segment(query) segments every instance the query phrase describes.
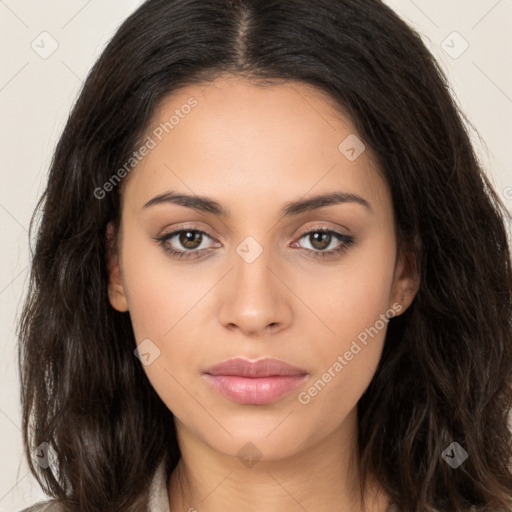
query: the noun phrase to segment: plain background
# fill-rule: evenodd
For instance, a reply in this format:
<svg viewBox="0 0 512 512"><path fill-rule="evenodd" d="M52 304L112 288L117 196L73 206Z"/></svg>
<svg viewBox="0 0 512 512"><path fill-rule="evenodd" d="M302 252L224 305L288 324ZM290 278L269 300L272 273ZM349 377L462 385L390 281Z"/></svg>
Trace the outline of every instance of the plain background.
<svg viewBox="0 0 512 512"><path fill-rule="evenodd" d="M43 190L52 154L71 107L89 70L116 29L131 12L141 4L141 0L0 0L0 152L1 156L0 207L1 240L0 245L0 422L1 461L0 470L0 512L14 512L45 497L30 473L22 454L21 425L15 330L27 284L29 259L28 228L30 217ZM472 138L488 175L510 210L512 205L512 47L509 42L512 25L512 0L385 0L400 16L421 33L425 43L447 73L456 100L484 141L472 131Z"/></svg>

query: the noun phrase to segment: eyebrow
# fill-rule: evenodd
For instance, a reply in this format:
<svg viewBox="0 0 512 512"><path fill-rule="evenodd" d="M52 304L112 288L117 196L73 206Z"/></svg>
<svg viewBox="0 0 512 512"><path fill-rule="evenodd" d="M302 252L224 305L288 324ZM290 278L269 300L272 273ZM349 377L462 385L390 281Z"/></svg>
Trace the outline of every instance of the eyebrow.
<svg viewBox="0 0 512 512"><path fill-rule="evenodd" d="M324 207L338 204L349 203L354 203L362 205L369 211L373 213L373 208L367 200L360 196L352 193L340 192L333 192L319 195L286 203L280 213L280 218L297 215ZM169 191L156 196L143 205L143 210L154 205L169 203L176 204L199 211L204 212L223 217L231 217L231 212L216 201L207 197L194 195L190 195Z"/></svg>

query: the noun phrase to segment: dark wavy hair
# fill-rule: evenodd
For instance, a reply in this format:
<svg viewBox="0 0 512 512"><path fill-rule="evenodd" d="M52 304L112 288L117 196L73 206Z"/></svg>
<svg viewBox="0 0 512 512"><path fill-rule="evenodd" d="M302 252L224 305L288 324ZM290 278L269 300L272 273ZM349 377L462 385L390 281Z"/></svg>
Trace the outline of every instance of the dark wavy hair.
<svg viewBox="0 0 512 512"><path fill-rule="evenodd" d="M31 219L30 233L38 221L29 287L18 328L24 448L31 470L46 493L64 504L66 511L138 511L146 509L149 484L158 464L164 460L169 477L180 456L172 414L153 389L134 351L136 345L129 314L117 312L109 304L106 225L113 220L119 225L120 186L98 199L95 193L137 149L161 102L173 92L188 85L206 83L226 74L245 78L263 87L285 81L301 81L327 93L342 112L349 115L359 135L374 156L391 189L398 239L413 248L420 276L420 288L409 310L389 323L383 353L374 378L358 403L358 449L363 487L373 473L401 511L512 511L512 435L508 424L512 405L512 281L510 243L507 233L508 211L486 176L470 142L469 123L451 95L448 80L418 34L379 0L147 0L121 25L89 73L54 152L46 188ZM455 470L441 456L450 443L459 442L469 457ZM46 470L32 460L33 449L46 441L56 459Z"/></svg>

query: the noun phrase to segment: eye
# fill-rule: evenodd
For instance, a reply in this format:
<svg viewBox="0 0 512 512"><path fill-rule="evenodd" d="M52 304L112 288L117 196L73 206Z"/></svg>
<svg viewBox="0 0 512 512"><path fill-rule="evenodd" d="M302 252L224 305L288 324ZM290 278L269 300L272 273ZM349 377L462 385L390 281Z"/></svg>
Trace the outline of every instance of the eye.
<svg viewBox="0 0 512 512"><path fill-rule="evenodd" d="M177 259L187 259L200 257L200 256L204 251L208 251L208 247L200 247L206 239L213 239L207 233L201 230L193 228L183 228L158 237L154 238L161 245L165 252L169 253L173 257ZM177 248L173 247L172 239L177 239L173 242L179 247ZM184 248L186 250L181 250L180 246Z"/></svg>
<svg viewBox="0 0 512 512"><path fill-rule="evenodd" d="M194 259L198 258L205 252L209 251L211 247L201 247L208 239L214 240L207 232L194 228L182 228L154 238L162 247L165 252L177 259ZM334 257L338 254L348 249L349 246L354 243L354 238L330 229L320 228L313 230L307 231L300 236L299 240L305 239L311 244L312 249L301 247L299 249L314 257ZM291 247L296 247L298 242L294 242ZM335 247L328 250L326 249L334 244ZM221 245L215 240L217 244Z"/></svg>
<svg viewBox="0 0 512 512"><path fill-rule="evenodd" d="M302 234L299 239L300 240L305 238L311 245L313 249L301 248L303 250L309 255L316 257L327 257L334 256L348 249L348 247L354 243L354 238L351 236L342 234L336 231L323 228L311 230ZM333 244L333 242L336 247L328 250L325 250ZM338 247L334 242L338 241Z"/></svg>

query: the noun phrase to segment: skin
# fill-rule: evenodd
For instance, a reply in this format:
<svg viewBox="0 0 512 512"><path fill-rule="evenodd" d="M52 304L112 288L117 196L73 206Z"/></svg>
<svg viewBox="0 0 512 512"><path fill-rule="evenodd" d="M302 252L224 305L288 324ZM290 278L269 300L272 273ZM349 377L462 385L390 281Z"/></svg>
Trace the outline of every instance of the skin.
<svg viewBox="0 0 512 512"><path fill-rule="evenodd" d="M123 182L121 232L117 248L109 257L109 297L114 309L130 312L137 344L148 338L160 349L160 355L144 368L152 385L174 415L182 457L169 482L170 507L175 511L301 511L332 512L361 510L355 444L357 437L357 403L372 379L382 353L387 324L307 404L299 403L298 394L308 390L349 349L359 333L372 326L391 307L403 314L418 290L418 273L403 252L398 252L393 207L389 187L376 168L368 148L353 162L338 150L339 143L356 131L349 118L335 111L329 97L307 84L288 82L260 88L239 77L222 77L211 83L187 87L166 98L151 123L151 129L164 122L193 95L199 104L170 131ZM225 398L209 386L201 372L217 363L235 356L250 358L274 357L308 371L309 377L301 386L270 405L242 405ZM345 202L280 220L279 211L287 202L335 191L351 192L370 202L372 211L355 202ZM167 202L143 208L151 198L169 191L214 198L232 213L225 218ZM153 238L183 227L206 231L201 244L183 246L178 235L166 243L177 250L192 252L197 247L209 249L196 259L173 259ZM332 229L356 239L344 252L323 258L308 255L304 249L321 252L323 246L303 232L322 228ZM373 479L366 495L368 511L385 512L389 499ZM250 264L235 251L248 235L254 238L264 251ZM236 454L249 442L258 449L250 468ZM327 251L343 244L333 236Z"/></svg>

